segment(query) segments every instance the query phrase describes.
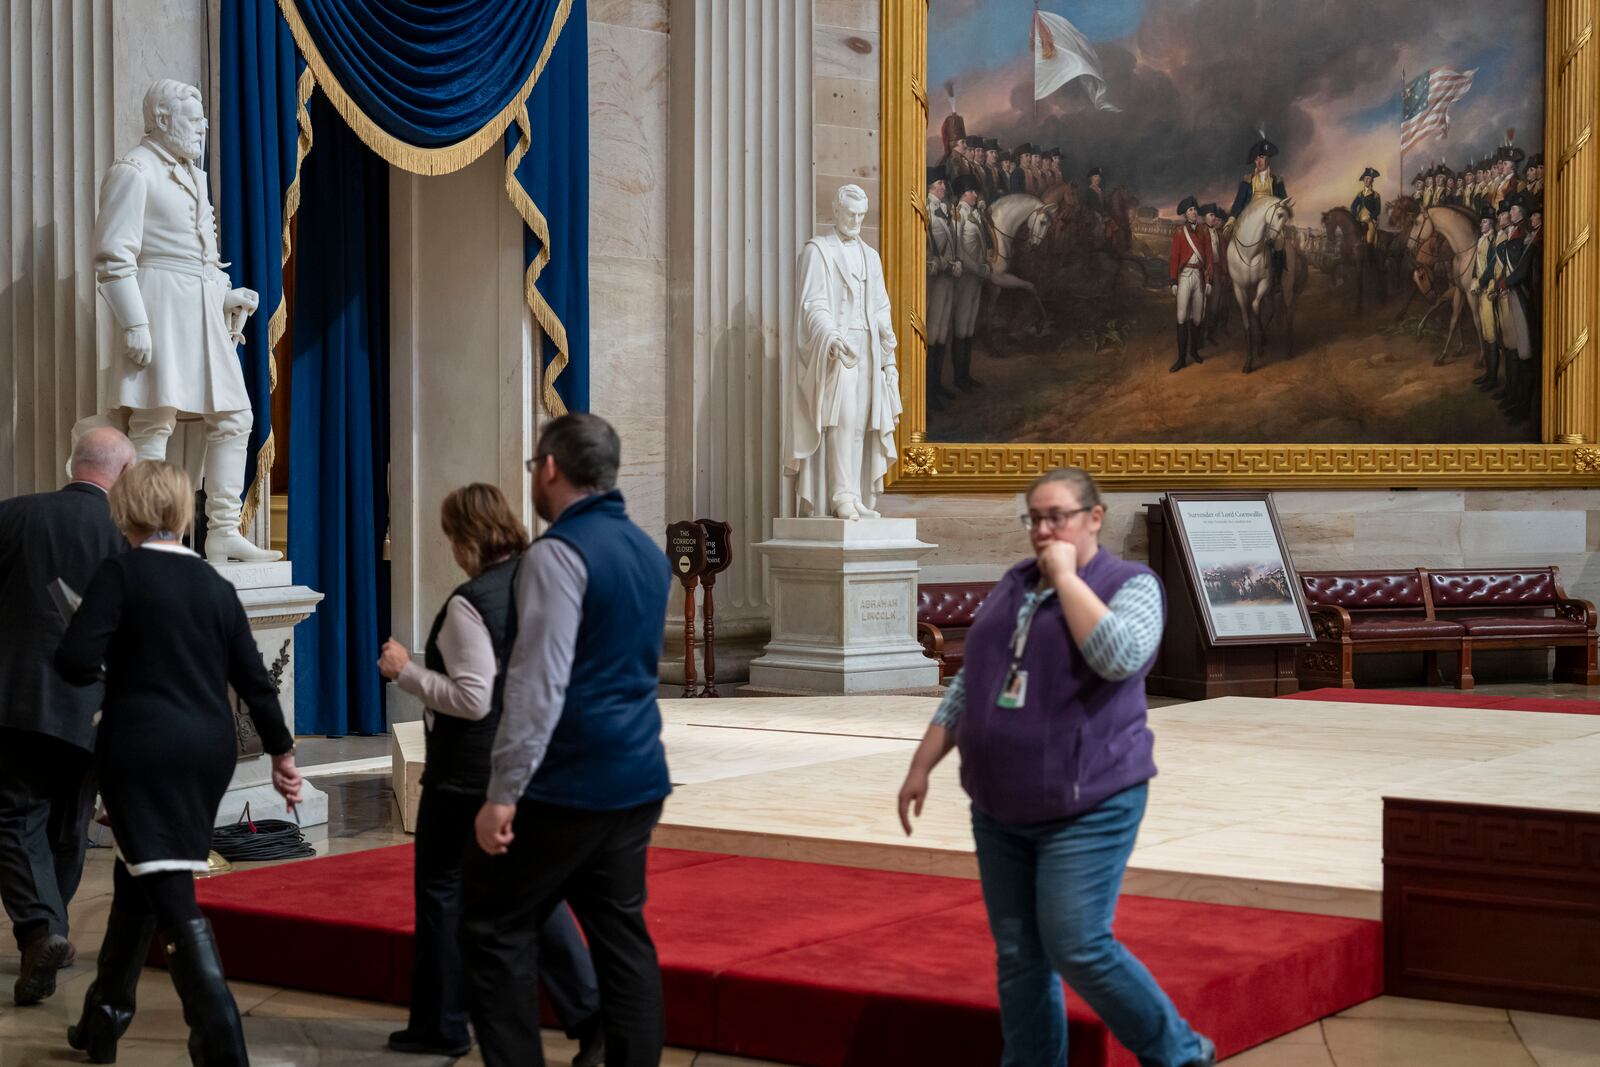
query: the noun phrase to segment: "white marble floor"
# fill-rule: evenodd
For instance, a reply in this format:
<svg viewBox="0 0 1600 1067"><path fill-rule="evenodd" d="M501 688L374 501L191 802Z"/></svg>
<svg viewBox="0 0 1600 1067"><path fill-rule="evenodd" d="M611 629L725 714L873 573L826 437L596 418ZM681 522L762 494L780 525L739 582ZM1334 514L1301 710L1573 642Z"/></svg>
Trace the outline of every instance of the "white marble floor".
<svg viewBox="0 0 1600 1067"><path fill-rule="evenodd" d="M1381 813L1383 796L1462 799L1600 812L1600 716L1232 698L1153 708L1159 772L1126 881L1127 892L1369 918L1381 915ZM666 744L676 784L656 840L662 845L961 876L975 876L968 811L953 754L937 772L923 816L909 839L899 827L894 801L912 750L937 702L927 697L854 697L663 700Z"/></svg>

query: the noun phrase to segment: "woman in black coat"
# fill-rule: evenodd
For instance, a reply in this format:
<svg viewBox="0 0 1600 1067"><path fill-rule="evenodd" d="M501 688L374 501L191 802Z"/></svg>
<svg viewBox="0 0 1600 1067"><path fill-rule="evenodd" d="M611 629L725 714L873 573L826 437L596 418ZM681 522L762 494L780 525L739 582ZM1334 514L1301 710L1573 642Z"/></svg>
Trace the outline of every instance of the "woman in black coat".
<svg viewBox="0 0 1600 1067"><path fill-rule="evenodd" d="M112 906L95 981L87 992L81 1021L67 1032L69 1043L97 1063L114 1063L117 1042L132 1020L138 976L157 928L191 1034L189 1045L195 1064L248 1064L237 1007L227 986L212 931L196 904L193 874L206 870L212 826L236 764L235 719L227 697L230 685L244 704L273 761L273 784L289 804L299 803L301 782L278 698L235 590L216 570L180 543L193 518L193 490L185 472L167 463L143 462L128 470L110 492L111 516L135 549L99 566L56 654L58 670L71 681L84 683L105 672L106 692L96 746L96 768L117 845Z"/></svg>

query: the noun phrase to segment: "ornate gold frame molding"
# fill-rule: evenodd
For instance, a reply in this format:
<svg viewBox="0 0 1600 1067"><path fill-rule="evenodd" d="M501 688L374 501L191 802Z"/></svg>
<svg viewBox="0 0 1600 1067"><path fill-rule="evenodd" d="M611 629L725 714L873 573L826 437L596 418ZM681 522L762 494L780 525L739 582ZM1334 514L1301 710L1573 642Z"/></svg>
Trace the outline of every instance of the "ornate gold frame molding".
<svg viewBox="0 0 1600 1067"><path fill-rule="evenodd" d="M905 412L896 435L901 458L886 480L895 491L955 493L1019 490L1043 470L1068 465L1088 468L1108 488L1131 489L1184 486L1324 488L1600 486L1600 353L1600 272L1594 230L1600 219L1600 187L1597 183L1595 125L1600 109L1600 46L1595 33L1600 0L1547 0L1545 155L1547 162L1544 344L1541 445L1301 445L983 444L926 442L924 299L925 211L923 181L927 112L927 0L882 0L882 253L900 348L900 376Z"/></svg>

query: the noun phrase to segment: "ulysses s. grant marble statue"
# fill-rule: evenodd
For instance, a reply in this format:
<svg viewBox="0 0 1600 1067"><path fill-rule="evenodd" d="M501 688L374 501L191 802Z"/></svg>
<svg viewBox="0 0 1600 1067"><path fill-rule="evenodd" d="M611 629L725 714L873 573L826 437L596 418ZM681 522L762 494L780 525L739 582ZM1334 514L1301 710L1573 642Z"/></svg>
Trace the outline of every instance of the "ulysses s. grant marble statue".
<svg viewBox="0 0 1600 1067"><path fill-rule="evenodd" d="M201 163L207 127L198 88L167 78L152 85L143 102L145 134L140 143L111 165L102 182L94 240L94 263L98 288L115 321L112 357L103 385L110 420L125 426L140 459L166 459L168 441L181 415L200 418L205 424L206 557L212 561L270 562L281 556L251 544L239 530L252 413L236 349L245 321L260 302L256 291L232 286L218 255L216 220Z"/></svg>

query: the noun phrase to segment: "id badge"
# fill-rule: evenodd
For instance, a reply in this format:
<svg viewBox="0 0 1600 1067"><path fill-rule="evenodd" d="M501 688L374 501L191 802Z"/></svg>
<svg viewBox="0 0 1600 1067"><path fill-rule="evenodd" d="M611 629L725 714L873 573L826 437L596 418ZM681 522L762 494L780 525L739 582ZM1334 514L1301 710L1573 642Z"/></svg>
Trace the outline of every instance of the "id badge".
<svg viewBox="0 0 1600 1067"><path fill-rule="evenodd" d="M1003 709L1017 709L1025 705L1028 677L1028 672L1014 667L1008 673L997 706Z"/></svg>

